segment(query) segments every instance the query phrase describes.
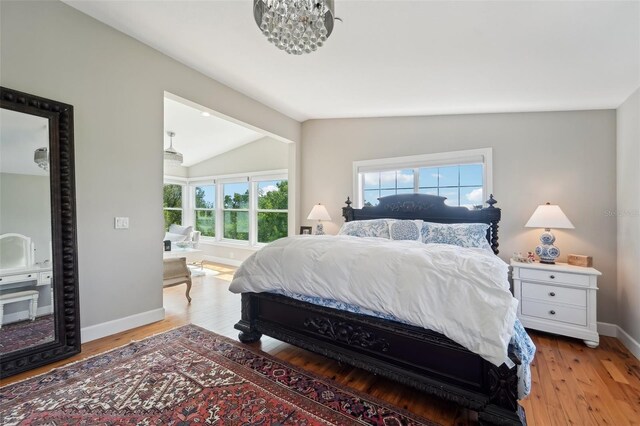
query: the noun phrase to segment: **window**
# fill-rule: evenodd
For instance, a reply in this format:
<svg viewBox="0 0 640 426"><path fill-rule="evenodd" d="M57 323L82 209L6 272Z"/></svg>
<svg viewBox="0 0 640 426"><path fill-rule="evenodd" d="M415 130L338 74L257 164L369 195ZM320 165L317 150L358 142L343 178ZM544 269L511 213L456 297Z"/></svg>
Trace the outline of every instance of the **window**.
<svg viewBox="0 0 640 426"><path fill-rule="evenodd" d="M483 164L465 164L452 166L420 168L418 172L419 175L418 180L419 192L422 193L442 196L446 197L445 203L449 205L458 206L463 206L471 208L481 207L486 197L483 190Z"/></svg>
<svg viewBox="0 0 640 426"><path fill-rule="evenodd" d="M267 181L257 181L257 243L266 243L271 242L288 235L288 180L271 180Z"/></svg>
<svg viewBox="0 0 640 426"><path fill-rule="evenodd" d="M195 186L195 190L194 229L201 232L201 236L206 237L215 237L215 185L202 185L200 186Z"/></svg>
<svg viewBox="0 0 640 426"><path fill-rule="evenodd" d="M378 204L378 198L390 195L409 193L420 193L443 196L447 205L480 208L483 204L491 190L491 177L492 149L488 148L455 152L354 162L354 181L357 206L373 206Z"/></svg>
<svg viewBox="0 0 640 426"><path fill-rule="evenodd" d="M414 192L414 175L415 173L413 169L400 170L377 172L372 172L364 173L364 206L370 206L377 205L377 199L383 196Z"/></svg>
<svg viewBox="0 0 640 426"><path fill-rule="evenodd" d="M165 218L168 226L172 223L180 223L186 226L191 225L201 233L201 243L210 243L236 244L248 246L254 246L271 242L288 235L289 226L287 170L277 170L276 171L252 173L245 175L234 175L189 179L173 178L165 183Z"/></svg>
<svg viewBox="0 0 640 426"><path fill-rule="evenodd" d="M240 182L238 183L227 183L223 184L223 224L224 226L223 237L229 239L249 241L249 182Z"/></svg>
<svg viewBox="0 0 640 426"><path fill-rule="evenodd" d="M164 199L163 203L165 228L167 232L171 224L177 224L181 225L183 220L182 198L183 190L183 186L179 184L164 184L163 195Z"/></svg>

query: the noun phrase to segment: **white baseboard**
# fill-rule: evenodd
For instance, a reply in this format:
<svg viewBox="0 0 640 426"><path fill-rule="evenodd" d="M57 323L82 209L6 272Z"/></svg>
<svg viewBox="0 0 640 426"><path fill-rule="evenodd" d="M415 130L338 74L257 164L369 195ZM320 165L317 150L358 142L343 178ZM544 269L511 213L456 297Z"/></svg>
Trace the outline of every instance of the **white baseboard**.
<svg viewBox="0 0 640 426"><path fill-rule="evenodd" d="M637 358L640 359L640 343L637 341L624 330L615 324L600 322L598 322L598 333L605 336L614 337L621 341L626 348Z"/></svg>
<svg viewBox="0 0 640 426"><path fill-rule="evenodd" d="M204 254L203 259L209 261L237 267L241 265L243 261L236 259L232 259L214 256L209 255L205 255Z"/></svg>
<svg viewBox="0 0 640 426"><path fill-rule="evenodd" d="M2 320L2 324L5 325L11 323L27 320L29 317L29 310L22 310L16 312L4 315ZM36 308L36 317L47 315L52 313L51 305L44 305L46 306Z"/></svg>
<svg viewBox="0 0 640 426"><path fill-rule="evenodd" d="M603 322L598 322L597 325L597 330L600 335L611 337L616 337L617 339L618 333L618 326L615 324Z"/></svg>
<svg viewBox="0 0 640 426"><path fill-rule="evenodd" d="M165 318L165 311L163 307L156 309L136 314L126 317L82 328L81 331L81 342L84 343L134 328L138 327L162 320Z"/></svg>

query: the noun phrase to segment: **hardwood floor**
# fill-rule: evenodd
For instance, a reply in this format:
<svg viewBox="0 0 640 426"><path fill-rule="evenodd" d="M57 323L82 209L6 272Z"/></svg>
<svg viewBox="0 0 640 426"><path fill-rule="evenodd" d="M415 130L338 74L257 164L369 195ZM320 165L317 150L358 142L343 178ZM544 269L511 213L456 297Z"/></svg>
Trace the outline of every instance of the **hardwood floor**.
<svg viewBox="0 0 640 426"><path fill-rule="evenodd" d="M640 363L616 338L602 337L598 349L589 349L581 341L531 331L531 335L538 349L532 368L532 394L522 402L530 425L640 425ZM189 306L184 295L184 285L164 289L166 318L162 321L84 344L81 355L3 380L3 385L46 372L53 368L97 354L105 351L185 324L192 323L229 337L236 338L238 332L232 328L239 318L240 297L226 290L235 268L222 265L214 265L216 275L195 278L191 293L193 300ZM474 414L441 400L420 393L412 389L352 367L341 365L329 359L264 336L260 342L252 345L283 360L389 402L444 425L475 425Z"/></svg>

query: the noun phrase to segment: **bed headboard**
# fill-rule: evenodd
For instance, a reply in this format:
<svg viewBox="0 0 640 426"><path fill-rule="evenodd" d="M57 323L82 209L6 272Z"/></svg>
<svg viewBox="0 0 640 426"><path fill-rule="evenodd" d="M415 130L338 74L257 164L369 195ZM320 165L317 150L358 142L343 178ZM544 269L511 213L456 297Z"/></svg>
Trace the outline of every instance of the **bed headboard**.
<svg viewBox="0 0 640 426"><path fill-rule="evenodd" d="M446 197L415 193L394 195L379 198L379 205L357 209L351 207L352 201L347 197L346 206L342 208L345 221L376 219L384 218L401 219L419 219L430 222L443 223L486 223L490 225L487 231L487 239L495 254L499 254L498 231L499 223L501 216L501 209L493 206L497 203L492 194L487 201L488 207L471 211L465 207L449 206L444 203Z"/></svg>

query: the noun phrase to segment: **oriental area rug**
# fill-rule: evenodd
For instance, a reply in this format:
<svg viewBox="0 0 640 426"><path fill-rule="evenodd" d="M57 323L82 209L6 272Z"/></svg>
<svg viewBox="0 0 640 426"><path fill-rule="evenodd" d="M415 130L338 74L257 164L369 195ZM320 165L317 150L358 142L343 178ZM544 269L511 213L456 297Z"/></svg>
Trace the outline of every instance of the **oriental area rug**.
<svg viewBox="0 0 640 426"><path fill-rule="evenodd" d="M27 320L4 325L0 329L0 355L11 353L23 349L43 344L54 340L54 333L55 327L53 314L38 317L33 321Z"/></svg>
<svg viewBox="0 0 640 426"><path fill-rule="evenodd" d="M197 424L270 426L317 425L375 425L380 426L425 425L432 426L436 424L275 359L267 354L193 325L187 325L23 381L0 388L0 410L3 425L184 425Z"/></svg>

